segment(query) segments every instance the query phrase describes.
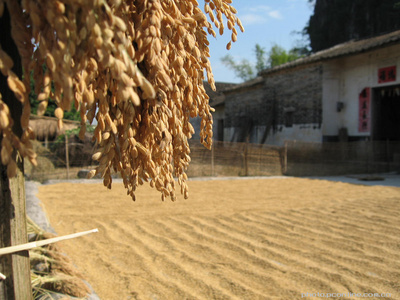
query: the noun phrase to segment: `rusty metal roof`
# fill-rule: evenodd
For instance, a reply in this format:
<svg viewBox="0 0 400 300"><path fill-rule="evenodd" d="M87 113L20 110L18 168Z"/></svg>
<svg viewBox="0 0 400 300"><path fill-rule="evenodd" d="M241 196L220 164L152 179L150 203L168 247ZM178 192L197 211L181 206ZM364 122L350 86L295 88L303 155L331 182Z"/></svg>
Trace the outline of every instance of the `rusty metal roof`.
<svg viewBox="0 0 400 300"><path fill-rule="evenodd" d="M340 57L352 55L361 53L373 50L378 48L392 45L400 43L400 30L392 32L371 38L359 40L352 40L321 51L315 53L306 57L300 58L294 61L274 67L275 68L266 69L260 72L259 75L265 75L286 69L293 68L297 66L309 64Z"/></svg>

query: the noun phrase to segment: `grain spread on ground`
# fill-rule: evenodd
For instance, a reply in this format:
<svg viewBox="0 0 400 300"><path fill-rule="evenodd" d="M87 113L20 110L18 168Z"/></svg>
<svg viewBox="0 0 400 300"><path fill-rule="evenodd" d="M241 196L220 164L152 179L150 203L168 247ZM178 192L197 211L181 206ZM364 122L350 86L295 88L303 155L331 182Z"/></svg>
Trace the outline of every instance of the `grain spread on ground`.
<svg viewBox="0 0 400 300"><path fill-rule="evenodd" d="M400 187L366 186L318 180L291 178L276 179L187 181L192 193L188 200L160 202L158 193L147 184L137 191L138 201L132 202L122 195L124 188L122 183L114 183L113 190L99 190L98 184L78 184L64 183L40 186L38 197L43 203L52 225L59 235L99 228L98 234L62 243L62 247L97 293L101 299L300 299L303 293L391 293L391 299L400 299ZM340 299L354 299L348 295Z"/></svg>

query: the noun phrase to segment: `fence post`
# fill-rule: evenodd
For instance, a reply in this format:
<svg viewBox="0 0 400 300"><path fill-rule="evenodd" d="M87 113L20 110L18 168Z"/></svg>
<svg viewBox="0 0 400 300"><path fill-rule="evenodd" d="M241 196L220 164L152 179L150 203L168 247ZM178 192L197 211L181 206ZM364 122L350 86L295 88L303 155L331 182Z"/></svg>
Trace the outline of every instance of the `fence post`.
<svg viewBox="0 0 400 300"><path fill-rule="evenodd" d="M66 155L66 172L67 178L69 181L69 149L68 140L68 136L69 135L65 134L65 139Z"/></svg>
<svg viewBox="0 0 400 300"><path fill-rule="evenodd" d="M387 168L387 172L390 172L391 167L390 164L390 144L389 139L386 139L386 154Z"/></svg>
<svg viewBox="0 0 400 300"><path fill-rule="evenodd" d="M215 167L214 163L215 147L215 141L213 141L211 149L211 176L215 176Z"/></svg>
<svg viewBox="0 0 400 300"><path fill-rule="evenodd" d="M247 137L246 140L244 151L244 156L245 172L245 176L248 176L249 175L248 170L248 151L249 137Z"/></svg>
<svg viewBox="0 0 400 300"><path fill-rule="evenodd" d="M283 174L286 175L287 171L287 162L288 146L288 142L287 139L284 143L284 155L283 160L284 158Z"/></svg>
<svg viewBox="0 0 400 300"><path fill-rule="evenodd" d="M366 142L367 144L367 162L366 160L367 166L367 174L368 174L372 173L370 171L370 154L371 150L370 152L371 143L369 139L368 138Z"/></svg>

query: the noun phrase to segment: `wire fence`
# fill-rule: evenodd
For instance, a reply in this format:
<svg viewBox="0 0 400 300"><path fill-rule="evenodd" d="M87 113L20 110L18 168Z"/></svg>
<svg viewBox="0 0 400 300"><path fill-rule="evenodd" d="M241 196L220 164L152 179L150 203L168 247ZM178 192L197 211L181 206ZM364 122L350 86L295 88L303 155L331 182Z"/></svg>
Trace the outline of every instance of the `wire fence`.
<svg viewBox="0 0 400 300"><path fill-rule="evenodd" d="M63 139L51 142L43 142L35 141L33 144L35 151L38 155L37 159L38 163L38 167L34 167L26 160L24 161L25 177L28 179L42 182L53 179L73 179L78 178L78 173L83 170L93 169L97 163L91 159L94 148L94 145L90 138L86 138L83 142L79 138L75 136L70 137L66 136Z"/></svg>
<svg viewBox="0 0 400 300"><path fill-rule="evenodd" d="M319 176L350 174L365 174L389 172L400 172L400 142L387 141L383 142L375 141L370 141L339 143L308 143L296 141L287 141L283 147L246 143L236 143L215 141L211 150L206 149L199 141L194 140L190 142L191 156L191 162L187 173L189 177L220 176L274 176L278 175L301 176ZM74 137L67 139L48 143L46 148L39 142L35 142L35 149L38 154L39 167L33 168L29 163L25 164L26 178L43 182L50 179L72 179L85 177L88 171L96 166L97 162L91 159L94 146L90 139L82 141Z"/></svg>
<svg viewBox="0 0 400 300"><path fill-rule="evenodd" d="M196 177L201 176L263 176L282 175L282 147L248 143L237 143L214 141L211 151L207 149L197 141L190 141L191 157L192 160L188 170L188 176Z"/></svg>

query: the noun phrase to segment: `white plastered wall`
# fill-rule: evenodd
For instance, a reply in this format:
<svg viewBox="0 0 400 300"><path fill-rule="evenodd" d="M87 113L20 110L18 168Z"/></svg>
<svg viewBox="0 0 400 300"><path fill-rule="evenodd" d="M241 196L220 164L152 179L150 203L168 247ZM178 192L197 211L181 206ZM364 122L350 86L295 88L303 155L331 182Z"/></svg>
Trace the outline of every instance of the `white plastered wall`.
<svg viewBox="0 0 400 300"><path fill-rule="evenodd" d="M394 46L386 47L362 54L332 60L328 62L324 63L323 84L323 119L322 134L325 136L334 136L338 135L339 129L343 127L347 128L349 136L368 137L372 133L368 132L359 132L358 128L359 120L359 95L364 88L371 87L371 102L373 97L372 92L372 88L396 85L400 83L400 44ZM396 80L388 83L378 83L378 69L391 66L396 66L398 74ZM337 102L343 102L344 108L339 112L336 110Z"/></svg>

